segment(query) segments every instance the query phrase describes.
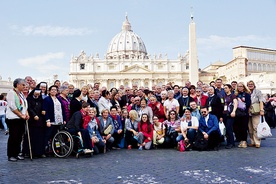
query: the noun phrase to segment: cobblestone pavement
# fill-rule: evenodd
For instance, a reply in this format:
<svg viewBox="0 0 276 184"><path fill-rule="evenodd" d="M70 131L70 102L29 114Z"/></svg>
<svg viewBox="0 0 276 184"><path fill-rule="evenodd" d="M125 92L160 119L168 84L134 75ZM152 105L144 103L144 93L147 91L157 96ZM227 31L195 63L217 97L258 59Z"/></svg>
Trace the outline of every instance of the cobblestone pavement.
<svg viewBox="0 0 276 184"><path fill-rule="evenodd" d="M74 184L89 183L162 183L166 184L175 183L276 183L276 130L272 129L273 137L263 140L261 149L253 148L235 148L227 150L222 147L219 151L203 152L193 151L185 152L181 152L171 149L145 150L141 151L135 150L116 150L95 156L89 157L81 157L78 159L72 156L65 159L51 157L47 158L33 159L33 161L27 158L23 161L11 162L7 161L6 150L6 144L8 136L5 136L3 131L0 131L0 183L43 183L48 184L63 183L65 184L70 183Z"/></svg>

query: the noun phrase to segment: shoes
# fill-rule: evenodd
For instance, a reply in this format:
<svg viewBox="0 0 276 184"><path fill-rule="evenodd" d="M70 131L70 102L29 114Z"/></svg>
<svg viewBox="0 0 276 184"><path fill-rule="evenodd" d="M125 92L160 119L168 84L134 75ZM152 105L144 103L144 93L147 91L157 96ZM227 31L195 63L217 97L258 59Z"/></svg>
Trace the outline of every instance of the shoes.
<svg viewBox="0 0 276 184"><path fill-rule="evenodd" d="M143 147L141 146L139 146L138 150L143 150Z"/></svg>
<svg viewBox="0 0 276 184"><path fill-rule="evenodd" d="M46 155L44 154L39 156L41 157L39 158L46 158Z"/></svg>
<svg viewBox="0 0 276 184"><path fill-rule="evenodd" d="M19 160L24 160L25 159L24 156L21 156L19 155L15 158Z"/></svg>
<svg viewBox="0 0 276 184"><path fill-rule="evenodd" d="M229 145L225 146L226 149L230 149L234 147L233 145Z"/></svg>
<svg viewBox="0 0 276 184"><path fill-rule="evenodd" d="M132 146L130 145L128 145L127 149L130 150L132 149Z"/></svg>
<svg viewBox="0 0 276 184"><path fill-rule="evenodd" d="M106 150L106 145L104 145L104 148L103 153L106 153L107 149Z"/></svg>
<svg viewBox="0 0 276 184"><path fill-rule="evenodd" d="M256 148L260 148L260 144L256 144L255 146Z"/></svg>
<svg viewBox="0 0 276 184"><path fill-rule="evenodd" d="M83 152L84 150L84 154L88 154L94 152L92 150L88 149L84 149Z"/></svg>
<svg viewBox="0 0 276 184"><path fill-rule="evenodd" d="M9 131L7 129L5 132L5 135L8 135L9 133Z"/></svg>
<svg viewBox="0 0 276 184"><path fill-rule="evenodd" d="M252 147L256 146L254 145L256 144L252 144L252 143L247 146Z"/></svg>
<svg viewBox="0 0 276 184"><path fill-rule="evenodd" d="M11 157L7 159L9 160L7 161L16 162L17 160L17 158L13 157Z"/></svg>
<svg viewBox="0 0 276 184"><path fill-rule="evenodd" d="M241 141L239 145L237 146L240 148L247 148L247 144L246 141Z"/></svg>

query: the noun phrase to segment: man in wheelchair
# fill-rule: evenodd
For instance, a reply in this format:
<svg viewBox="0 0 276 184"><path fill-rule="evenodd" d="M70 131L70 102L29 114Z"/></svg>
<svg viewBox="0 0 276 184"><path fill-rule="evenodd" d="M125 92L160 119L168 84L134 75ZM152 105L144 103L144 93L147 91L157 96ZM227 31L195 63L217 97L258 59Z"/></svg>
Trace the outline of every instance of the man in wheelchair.
<svg viewBox="0 0 276 184"><path fill-rule="evenodd" d="M85 154L92 153L93 151L92 144L88 130L83 128L83 120L88 116L88 112L90 107L89 103L84 102L82 105L82 109L81 110L74 113L69 121L66 125L66 127L68 131L71 135L75 135L79 136L82 140L83 142L83 146L84 150L83 150Z"/></svg>

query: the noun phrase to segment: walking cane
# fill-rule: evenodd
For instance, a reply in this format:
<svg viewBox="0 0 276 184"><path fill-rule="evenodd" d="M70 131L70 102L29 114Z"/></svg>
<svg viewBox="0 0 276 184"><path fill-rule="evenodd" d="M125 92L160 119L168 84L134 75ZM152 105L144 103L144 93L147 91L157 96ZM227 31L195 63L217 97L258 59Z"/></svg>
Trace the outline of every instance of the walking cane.
<svg viewBox="0 0 276 184"><path fill-rule="evenodd" d="M29 129L28 125L28 121L26 121L26 127L28 139L29 148L30 156L31 162L32 160L32 152L30 138Z"/></svg>

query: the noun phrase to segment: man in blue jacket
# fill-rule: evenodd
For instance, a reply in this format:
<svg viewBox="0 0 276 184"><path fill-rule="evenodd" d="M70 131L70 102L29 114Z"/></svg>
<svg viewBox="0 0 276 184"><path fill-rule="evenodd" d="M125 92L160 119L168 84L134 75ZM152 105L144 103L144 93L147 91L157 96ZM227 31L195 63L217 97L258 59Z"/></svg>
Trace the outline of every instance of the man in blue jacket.
<svg viewBox="0 0 276 184"><path fill-rule="evenodd" d="M218 148L220 141L220 137L221 137L220 133L218 120L216 116L211 114L210 115L207 107L201 107L201 113L202 115L199 120L199 134L204 137L204 139L208 141L208 150L218 150Z"/></svg>

